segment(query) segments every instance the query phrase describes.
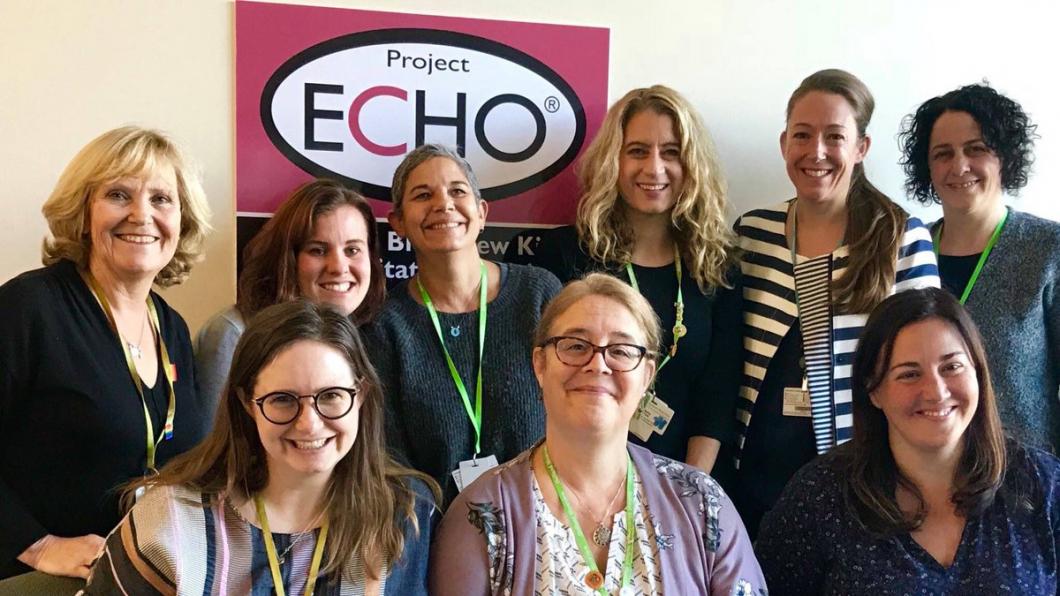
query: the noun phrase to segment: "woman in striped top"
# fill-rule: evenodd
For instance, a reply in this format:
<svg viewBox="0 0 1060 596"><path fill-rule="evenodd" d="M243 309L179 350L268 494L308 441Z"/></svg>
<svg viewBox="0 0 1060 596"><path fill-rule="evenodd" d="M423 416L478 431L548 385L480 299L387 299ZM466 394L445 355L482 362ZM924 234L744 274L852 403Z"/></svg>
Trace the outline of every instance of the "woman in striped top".
<svg viewBox="0 0 1060 596"><path fill-rule="evenodd" d="M346 315L313 302L295 301L267 307L254 317L237 344L230 375L212 432L200 445L134 486L137 504L110 535L85 589L85 594L329 594L426 594L427 548L436 510L437 485L424 475L396 465L384 452L382 394L354 325Z"/></svg>
<svg viewBox="0 0 1060 596"><path fill-rule="evenodd" d="M780 147L797 197L776 205L747 212L736 224L743 259L745 369L736 410L739 432L733 497L753 537L762 515L772 507L787 481L804 463L851 437L850 363L867 313L891 293L914 287L939 284L930 238L922 222L904 212L866 179L863 163L871 142L866 130L874 108L873 96L861 81L846 71L831 69L809 75L788 100L786 129L780 134Z"/></svg>

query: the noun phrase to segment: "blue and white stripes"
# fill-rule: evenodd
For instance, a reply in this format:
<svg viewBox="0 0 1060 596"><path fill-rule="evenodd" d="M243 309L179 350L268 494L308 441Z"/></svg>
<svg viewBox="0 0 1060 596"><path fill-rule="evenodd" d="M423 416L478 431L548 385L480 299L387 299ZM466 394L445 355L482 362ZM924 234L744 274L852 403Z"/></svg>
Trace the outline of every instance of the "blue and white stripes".
<svg viewBox="0 0 1060 596"><path fill-rule="evenodd" d="M751 211L740 218L736 225L742 256L741 265L744 285L745 363L737 409L738 433L738 453L742 448L758 394L770 363L783 339L797 319L796 284L790 249L785 236L785 223L789 201L771 207ZM808 370L811 406L817 450L820 454L852 437L852 415L850 375L854 352L867 315L833 313L828 286L841 275L848 262L848 247L845 243L827 256L799 261L799 297L802 301L805 320L801 322ZM928 230L916 217L909 217L899 248L894 292L925 286L939 286L937 267Z"/></svg>

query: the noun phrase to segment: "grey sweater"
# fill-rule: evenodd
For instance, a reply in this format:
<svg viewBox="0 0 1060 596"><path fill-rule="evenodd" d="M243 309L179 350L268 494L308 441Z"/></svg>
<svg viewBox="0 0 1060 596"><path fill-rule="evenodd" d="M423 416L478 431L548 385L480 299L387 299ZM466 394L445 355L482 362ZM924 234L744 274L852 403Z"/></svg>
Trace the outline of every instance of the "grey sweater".
<svg viewBox="0 0 1060 596"><path fill-rule="evenodd" d="M451 472L473 455L474 435L472 424L456 389L427 309L411 298L406 281L391 290L381 313L366 331L366 347L382 383L385 397L387 442L393 456L432 477L442 486L445 504L458 494ZM561 288L553 274L535 267L499 263L502 272L500 292L488 306L483 375L482 455L496 455L498 462L508 461L529 447L544 434L544 410L531 361L533 331L546 304ZM474 405L476 374L478 370L478 311L458 314L438 313L447 348Z"/></svg>
<svg viewBox="0 0 1060 596"><path fill-rule="evenodd" d="M1056 451L1060 449L1060 276L1060 224L1011 209L1008 219L965 305L983 336L1000 415L1006 431L1022 441Z"/></svg>

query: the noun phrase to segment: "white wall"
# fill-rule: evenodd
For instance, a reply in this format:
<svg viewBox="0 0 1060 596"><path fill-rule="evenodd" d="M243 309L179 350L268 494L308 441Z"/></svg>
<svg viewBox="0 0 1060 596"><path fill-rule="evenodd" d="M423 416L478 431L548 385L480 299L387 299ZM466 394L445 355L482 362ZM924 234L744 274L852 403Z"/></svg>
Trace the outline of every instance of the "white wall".
<svg viewBox="0 0 1060 596"><path fill-rule="evenodd" d="M862 77L877 97L877 112L869 132L875 137L867 165L870 179L912 211L930 217L938 216L904 201L895 136L901 116L929 97L986 77L995 87L1021 102L1040 126L1036 172L1017 206L1060 221L1060 203L1054 197L1060 178L1055 166L1060 156L1060 83L1053 65L1060 49L1053 13L1046 2L825 0L709 0L574 2L567 0L349 0L314 4L459 16L602 26L611 28L611 99L631 88L662 81L684 92L699 107L715 136L730 182L734 213L789 197L792 192L777 149L786 98L804 76L822 67L843 67ZM225 0L142 1L126 0L0 0L0 231L0 282L39 264L39 248L47 227L38 211L64 165L83 144L106 129L132 122L170 130L203 166L206 187L215 213L207 259L183 286L164 292L195 330L211 313L234 299L233 126L233 4Z"/></svg>

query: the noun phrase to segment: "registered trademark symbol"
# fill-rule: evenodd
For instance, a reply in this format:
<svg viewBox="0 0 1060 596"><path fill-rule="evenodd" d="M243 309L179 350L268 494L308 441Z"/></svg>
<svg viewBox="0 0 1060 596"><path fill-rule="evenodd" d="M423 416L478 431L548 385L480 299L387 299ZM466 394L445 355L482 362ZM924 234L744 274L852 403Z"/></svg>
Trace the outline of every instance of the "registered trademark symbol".
<svg viewBox="0 0 1060 596"><path fill-rule="evenodd" d="M544 102L544 106L547 111L551 113L557 112L560 108L560 101L554 96L548 96Z"/></svg>

